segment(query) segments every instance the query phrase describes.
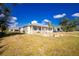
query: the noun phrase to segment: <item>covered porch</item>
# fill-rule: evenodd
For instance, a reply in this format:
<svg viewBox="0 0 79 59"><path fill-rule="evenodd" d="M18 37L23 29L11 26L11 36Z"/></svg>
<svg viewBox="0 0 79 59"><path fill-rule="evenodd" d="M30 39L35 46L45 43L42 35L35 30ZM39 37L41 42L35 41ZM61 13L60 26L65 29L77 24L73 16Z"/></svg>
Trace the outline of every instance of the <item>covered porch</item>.
<svg viewBox="0 0 79 59"><path fill-rule="evenodd" d="M49 28L48 26L40 26L36 25L32 25L30 26L31 30L31 31L33 34L38 33L44 33L42 34L46 33L44 34L51 33L53 32L53 28Z"/></svg>

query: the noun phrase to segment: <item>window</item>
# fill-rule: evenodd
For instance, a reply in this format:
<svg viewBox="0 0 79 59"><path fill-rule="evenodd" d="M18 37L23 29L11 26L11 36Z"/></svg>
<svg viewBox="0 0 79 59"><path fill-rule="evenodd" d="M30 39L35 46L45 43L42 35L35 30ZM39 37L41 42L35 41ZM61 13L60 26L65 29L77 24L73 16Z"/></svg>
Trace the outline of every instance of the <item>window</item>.
<svg viewBox="0 0 79 59"><path fill-rule="evenodd" d="M33 30L37 30L37 27L35 26L33 26Z"/></svg>
<svg viewBox="0 0 79 59"><path fill-rule="evenodd" d="M41 31L41 27L39 27L40 32Z"/></svg>

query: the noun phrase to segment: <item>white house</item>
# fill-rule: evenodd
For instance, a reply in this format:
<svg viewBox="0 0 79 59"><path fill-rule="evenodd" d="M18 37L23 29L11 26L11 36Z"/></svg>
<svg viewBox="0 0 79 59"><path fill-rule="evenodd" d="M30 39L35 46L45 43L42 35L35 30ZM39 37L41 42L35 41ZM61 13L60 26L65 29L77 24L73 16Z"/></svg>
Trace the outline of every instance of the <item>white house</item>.
<svg viewBox="0 0 79 59"><path fill-rule="evenodd" d="M42 34L46 36L54 32L55 31L56 32L61 30L61 27L51 27L53 26L49 27L48 25L37 23L36 21L32 21L34 22L31 22L31 24L29 24L23 27L21 27L18 29L10 29L10 31L15 32L23 33L30 34L41 34L42 36Z"/></svg>
<svg viewBox="0 0 79 59"><path fill-rule="evenodd" d="M27 26L23 27L25 29L23 31L26 33L30 34L43 33L52 33L53 31L53 27L49 28L49 26L47 25L43 25L38 23L36 24L28 24Z"/></svg>

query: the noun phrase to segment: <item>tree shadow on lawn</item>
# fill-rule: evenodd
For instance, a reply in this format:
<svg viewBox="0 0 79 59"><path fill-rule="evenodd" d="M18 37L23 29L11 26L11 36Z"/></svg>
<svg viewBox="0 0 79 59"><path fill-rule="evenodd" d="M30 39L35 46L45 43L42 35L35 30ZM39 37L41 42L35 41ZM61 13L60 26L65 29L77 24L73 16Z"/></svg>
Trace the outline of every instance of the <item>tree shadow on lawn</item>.
<svg viewBox="0 0 79 59"><path fill-rule="evenodd" d="M8 46L7 44L3 45L0 44L0 55L5 51L7 50Z"/></svg>
<svg viewBox="0 0 79 59"><path fill-rule="evenodd" d="M5 37L17 35L19 35L17 34L21 35L25 33L10 33L8 34L0 35L0 38L4 38ZM1 40L3 39L0 39Z"/></svg>
<svg viewBox="0 0 79 59"><path fill-rule="evenodd" d="M3 52L7 50L8 46L7 44L2 44L2 42L4 39L4 37L12 36L20 34L18 35L25 34L23 33L8 33L10 34L0 35L0 54L1 56Z"/></svg>

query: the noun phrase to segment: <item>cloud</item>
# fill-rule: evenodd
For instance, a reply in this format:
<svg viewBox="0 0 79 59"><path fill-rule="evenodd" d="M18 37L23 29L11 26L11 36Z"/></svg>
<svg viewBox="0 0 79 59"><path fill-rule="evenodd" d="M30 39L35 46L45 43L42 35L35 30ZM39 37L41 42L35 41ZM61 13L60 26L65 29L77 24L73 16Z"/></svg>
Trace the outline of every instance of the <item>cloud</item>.
<svg viewBox="0 0 79 59"><path fill-rule="evenodd" d="M62 14L54 15L53 18L61 18L67 15L64 13Z"/></svg>
<svg viewBox="0 0 79 59"><path fill-rule="evenodd" d="M52 22L47 19L44 19L42 22L43 25L48 25L48 23Z"/></svg>
<svg viewBox="0 0 79 59"><path fill-rule="evenodd" d="M11 28L9 29L13 28L17 28L18 22L12 24L8 24L8 28Z"/></svg>
<svg viewBox="0 0 79 59"><path fill-rule="evenodd" d="M8 27L11 28L16 28L18 24L18 22L16 22L17 18L18 17L14 17L12 15L8 21Z"/></svg>
<svg viewBox="0 0 79 59"><path fill-rule="evenodd" d="M18 24L18 22L14 22L16 23L8 24L10 26L17 26Z"/></svg>
<svg viewBox="0 0 79 59"><path fill-rule="evenodd" d="M12 16L8 18L10 19L6 21L10 22L8 23L15 23L17 19L17 17L14 17Z"/></svg>
<svg viewBox="0 0 79 59"><path fill-rule="evenodd" d="M44 22L51 22L47 19L44 19Z"/></svg>
<svg viewBox="0 0 79 59"><path fill-rule="evenodd" d="M12 20L17 20L17 17L11 17Z"/></svg>
<svg viewBox="0 0 79 59"><path fill-rule="evenodd" d="M5 17L5 15L4 14L0 14L0 17Z"/></svg>
<svg viewBox="0 0 79 59"><path fill-rule="evenodd" d="M37 24L37 22L38 21L34 20L30 23L33 24Z"/></svg>
<svg viewBox="0 0 79 59"><path fill-rule="evenodd" d="M8 21L11 23L15 23L17 21L12 20Z"/></svg>
<svg viewBox="0 0 79 59"><path fill-rule="evenodd" d="M79 13L76 13L72 14L72 16L77 17L79 17Z"/></svg>

